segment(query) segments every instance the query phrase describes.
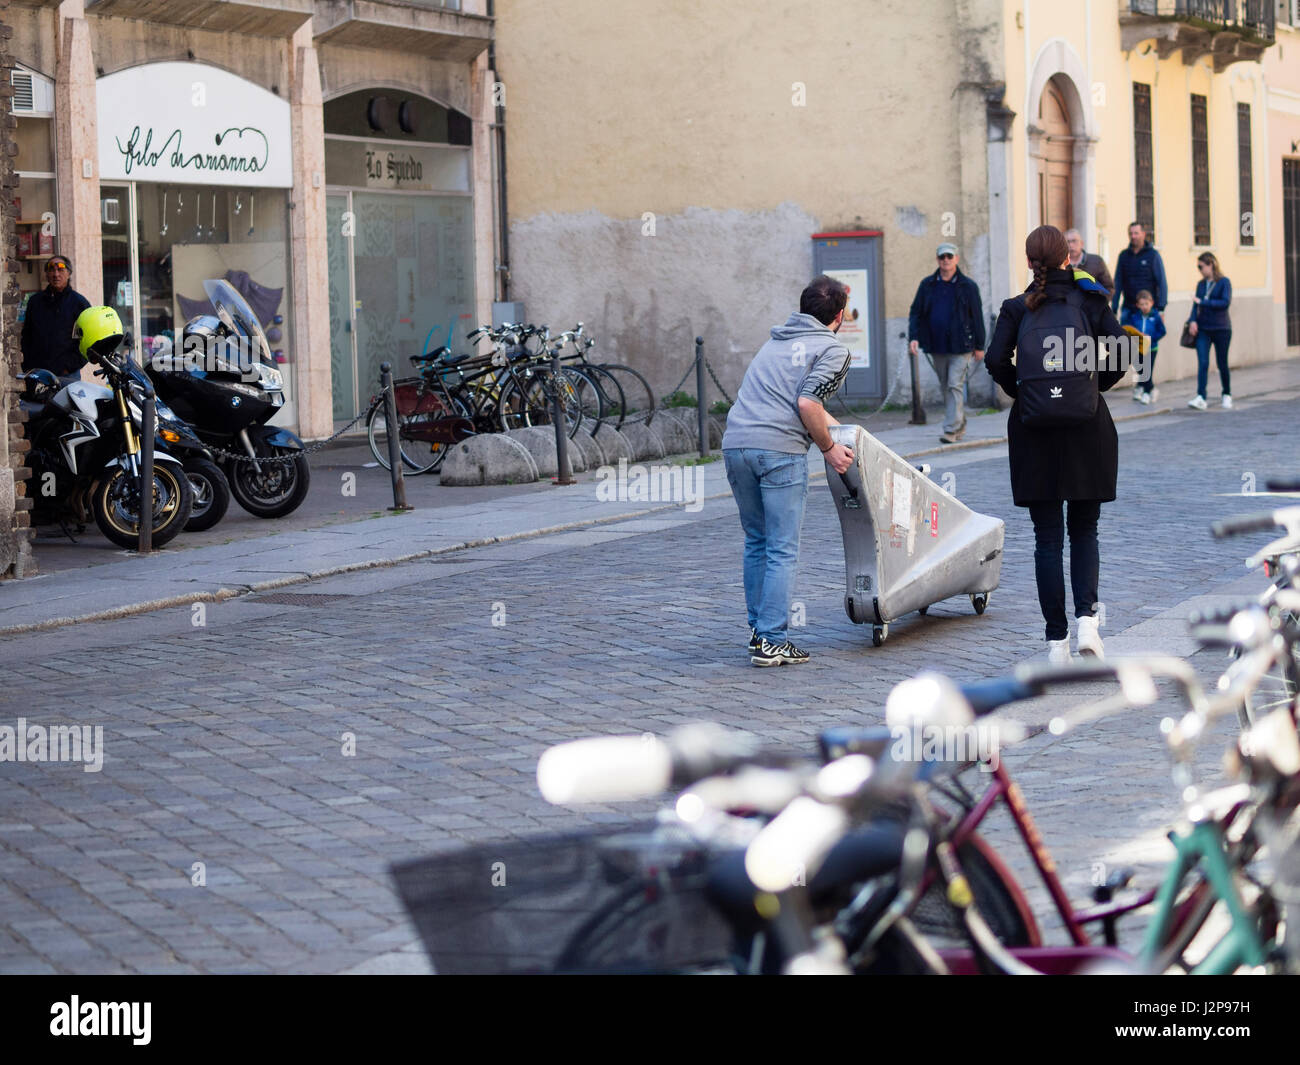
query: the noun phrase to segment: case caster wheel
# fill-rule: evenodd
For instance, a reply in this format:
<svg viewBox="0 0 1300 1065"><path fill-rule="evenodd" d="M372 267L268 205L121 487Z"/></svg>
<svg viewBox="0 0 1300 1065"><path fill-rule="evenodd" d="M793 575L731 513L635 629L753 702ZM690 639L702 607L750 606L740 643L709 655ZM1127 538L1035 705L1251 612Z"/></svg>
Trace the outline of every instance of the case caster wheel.
<svg viewBox="0 0 1300 1065"><path fill-rule="evenodd" d="M988 602L990 593L984 592L982 593L973 593L970 597L973 607L977 615L984 615Z"/></svg>
<svg viewBox="0 0 1300 1065"><path fill-rule="evenodd" d="M883 625L873 625L872 632L872 638L873 646L878 647L882 645L887 637L888 633L888 624Z"/></svg>
<svg viewBox="0 0 1300 1065"><path fill-rule="evenodd" d="M928 605L922 607L918 609L918 613L922 616L926 616L928 613L929 607Z"/></svg>

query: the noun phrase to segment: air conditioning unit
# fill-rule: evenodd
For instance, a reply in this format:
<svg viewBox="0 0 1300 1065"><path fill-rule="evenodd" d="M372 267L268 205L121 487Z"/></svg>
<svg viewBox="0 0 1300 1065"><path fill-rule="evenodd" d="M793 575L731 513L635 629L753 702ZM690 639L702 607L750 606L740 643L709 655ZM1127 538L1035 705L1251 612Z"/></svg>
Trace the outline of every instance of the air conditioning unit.
<svg viewBox="0 0 1300 1065"><path fill-rule="evenodd" d="M48 117L54 114L54 86L52 81L36 73L21 69L16 69L11 72L11 81L13 88L12 111L15 115L29 117Z"/></svg>

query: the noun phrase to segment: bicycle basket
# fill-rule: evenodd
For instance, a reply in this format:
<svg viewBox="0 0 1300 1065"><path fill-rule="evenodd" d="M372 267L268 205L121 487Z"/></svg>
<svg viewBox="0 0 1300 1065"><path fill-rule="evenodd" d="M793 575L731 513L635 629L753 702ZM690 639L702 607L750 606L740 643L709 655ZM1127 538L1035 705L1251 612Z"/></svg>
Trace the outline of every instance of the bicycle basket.
<svg viewBox="0 0 1300 1065"><path fill-rule="evenodd" d="M731 956L731 930L703 894L710 856L678 828L642 824L478 845L393 866L392 872L400 895L439 974L604 973L648 973L724 967Z"/></svg>
<svg viewBox="0 0 1300 1065"><path fill-rule="evenodd" d="M401 380L394 383L396 409L399 417L407 417L420 414L439 413L450 413L442 399L437 393L428 389L421 378Z"/></svg>

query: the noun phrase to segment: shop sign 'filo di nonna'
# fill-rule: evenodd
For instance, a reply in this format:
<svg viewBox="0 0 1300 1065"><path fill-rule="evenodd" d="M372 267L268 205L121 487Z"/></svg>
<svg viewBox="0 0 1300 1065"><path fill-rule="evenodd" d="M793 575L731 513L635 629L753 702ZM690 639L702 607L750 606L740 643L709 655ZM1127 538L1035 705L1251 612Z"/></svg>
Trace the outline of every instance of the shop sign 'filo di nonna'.
<svg viewBox="0 0 1300 1065"><path fill-rule="evenodd" d="M290 109L287 102L268 90L218 68L199 63L165 62L134 67L100 78L97 85L100 179L259 187L292 187Z"/></svg>

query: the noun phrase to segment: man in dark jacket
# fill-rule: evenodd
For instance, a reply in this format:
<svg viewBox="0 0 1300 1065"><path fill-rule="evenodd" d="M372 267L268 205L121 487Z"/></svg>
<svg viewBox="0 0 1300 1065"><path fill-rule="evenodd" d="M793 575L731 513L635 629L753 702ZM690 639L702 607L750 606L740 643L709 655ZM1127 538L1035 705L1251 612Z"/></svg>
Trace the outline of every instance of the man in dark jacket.
<svg viewBox="0 0 1300 1065"><path fill-rule="evenodd" d="M1081 233L1076 229L1071 228L1064 233L1070 252L1069 263L1071 268L1082 270L1092 276L1105 290L1108 298L1113 294L1115 286L1109 270L1101 256L1086 252Z"/></svg>
<svg viewBox="0 0 1300 1065"><path fill-rule="evenodd" d="M1132 222L1129 228L1130 245L1120 252L1114 276L1114 292L1111 298L1112 311L1118 310L1122 296L1124 310L1135 309L1138 293L1145 290L1152 294L1157 313L1163 313L1167 300L1167 286L1165 270L1160 254L1147 239L1144 228L1139 222Z"/></svg>
<svg viewBox="0 0 1300 1065"><path fill-rule="evenodd" d="M86 298L70 287L71 270L70 259L57 254L46 262L45 272L48 283L46 289L32 295L27 302L21 336L23 372L44 368L59 376L65 384L78 377L83 360L72 334L77 317L90 305Z"/></svg>
<svg viewBox="0 0 1300 1065"><path fill-rule="evenodd" d="M914 358L923 350L930 355L945 398L945 418L940 442L953 443L960 439L965 429L964 388L973 361L984 358L985 332L979 287L958 269L958 254L955 244L943 243L937 249L938 269L920 283L909 312L909 350Z"/></svg>

